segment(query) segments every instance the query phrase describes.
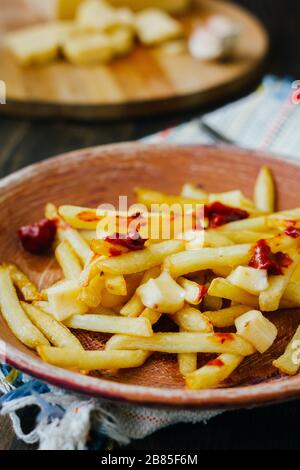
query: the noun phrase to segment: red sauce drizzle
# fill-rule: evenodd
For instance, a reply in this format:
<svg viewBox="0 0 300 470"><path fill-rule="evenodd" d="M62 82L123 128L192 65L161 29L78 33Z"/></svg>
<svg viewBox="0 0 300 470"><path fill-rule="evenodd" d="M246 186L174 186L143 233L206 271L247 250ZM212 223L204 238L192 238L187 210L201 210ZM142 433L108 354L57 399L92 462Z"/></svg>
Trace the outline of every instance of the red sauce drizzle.
<svg viewBox="0 0 300 470"><path fill-rule="evenodd" d="M198 300L201 301L207 293L208 292L208 288L206 286L202 285L200 286L199 287L199 291Z"/></svg>
<svg viewBox="0 0 300 470"><path fill-rule="evenodd" d="M214 338L217 340L215 341L222 343L220 344L224 344L227 341L233 341L234 339L234 335L231 333L215 333Z"/></svg>
<svg viewBox="0 0 300 470"><path fill-rule="evenodd" d="M106 241L113 245L124 247L131 251L136 251L144 249L144 244L145 246L146 239L142 239L140 235L136 232L132 234L127 234L125 235L117 233L113 235L106 237L105 240Z"/></svg>
<svg viewBox="0 0 300 470"><path fill-rule="evenodd" d="M284 231L284 234L294 239L299 238L300 234L300 228L297 228L296 225L297 222L295 221L287 221L287 227Z"/></svg>
<svg viewBox="0 0 300 470"><path fill-rule="evenodd" d="M221 359L217 358L213 360L212 360L207 363L207 366L215 366L220 367L224 366L224 362Z"/></svg>
<svg viewBox="0 0 300 470"><path fill-rule="evenodd" d="M115 256L119 256L123 254L123 252L122 251L117 249L118 248L110 248L109 251L110 256L114 257Z"/></svg>
<svg viewBox="0 0 300 470"><path fill-rule="evenodd" d="M287 268L292 262L291 258L287 254L280 252L273 254L271 251L271 249L265 240L259 240L256 244L254 248L254 252L252 257L249 263L249 266L258 269L263 269L267 270L268 274L273 275L283 275L283 268Z"/></svg>
<svg viewBox="0 0 300 470"><path fill-rule="evenodd" d="M44 219L29 226L23 226L18 230L18 234L23 247L27 251L33 254L40 254L51 248L54 241L57 229L57 223L53 220Z"/></svg>
<svg viewBox="0 0 300 470"><path fill-rule="evenodd" d="M238 208L228 206L223 204L219 202L214 202L205 206L204 211L204 215L209 221L209 228L216 228L225 224L235 221L245 219L249 217L249 213L245 210Z"/></svg>
<svg viewBox="0 0 300 470"><path fill-rule="evenodd" d="M94 212L90 211L82 211L76 216L81 220L87 222L97 222L101 220L102 218L103 217L98 217Z"/></svg>

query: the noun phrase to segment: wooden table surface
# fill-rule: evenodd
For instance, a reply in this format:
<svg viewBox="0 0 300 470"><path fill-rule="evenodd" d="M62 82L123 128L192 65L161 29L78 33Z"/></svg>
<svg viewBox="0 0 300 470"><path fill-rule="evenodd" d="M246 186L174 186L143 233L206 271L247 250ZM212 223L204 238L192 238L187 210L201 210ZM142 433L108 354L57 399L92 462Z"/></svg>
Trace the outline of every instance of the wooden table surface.
<svg viewBox="0 0 300 470"><path fill-rule="evenodd" d="M299 429L300 411L300 401L295 401L290 403L256 409L227 412L206 424L190 425L177 425L169 429L163 430L143 440L133 442L128 448L133 449L153 450L234 449L300 449ZM29 164L69 150L94 145L137 139L169 126L185 121L204 111L199 109L198 113L188 113L163 117L154 119L111 123L82 123L39 121L0 118L0 178ZM300 12L300 2L295 1L285 2L281 0L236 0L239 4L243 5L260 17L269 30L272 41L272 48L266 71L284 76L288 75L300 80L300 37L298 33L298 20ZM0 417L0 450L32 449L15 438L8 419ZM23 423L29 431L31 423L29 413L25 413Z"/></svg>

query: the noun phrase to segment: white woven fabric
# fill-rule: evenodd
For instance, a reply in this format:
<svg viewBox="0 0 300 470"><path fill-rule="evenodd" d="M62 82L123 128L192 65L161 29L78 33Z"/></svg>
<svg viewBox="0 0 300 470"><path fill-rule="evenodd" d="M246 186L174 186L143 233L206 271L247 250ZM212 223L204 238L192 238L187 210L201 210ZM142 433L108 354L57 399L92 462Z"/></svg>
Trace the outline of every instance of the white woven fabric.
<svg viewBox="0 0 300 470"><path fill-rule="evenodd" d="M17 399L4 403L0 414L10 416L16 435L28 444L39 443L39 450L84 450L91 430L96 430L106 435L120 444L124 445L129 443L131 439L142 439L156 431L170 425L178 423L189 423L206 422L221 412L216 410L200 412L196 409L186 410L175 410L163 408L157 409L133 405L86 398L73 394L66 394L51 386L51 392L41 396L33 395ZM42 417L36 424L35 428L28 434L23 433L17 411L33 405L40 408ZM55 418L49 421L49 416L43 414L45 403L61 407L66 410L61 419Z"/></svg>
<svg viewBox="0 0 300 470"><path fill-rule="evenodd" d="M18 437L29 443L40 442L40 449L84 449L91 428L101 431L121 444L126 444L132 439L140 439L164 427L181 422L190 423L205 422L221 412L217 410L201 412L195 410L175 410L163 408L157 409L105 401L106 400L94 400L66 393L51 386L51 393L40 396L33 395L29 397L14 400L3 405L2 412L11 416L14 428ZM173 129L167 130L143 140L147 142L196 143L210 144L218 142L216 135L245 147L258 148L281 153L291 158L300 158L300 134L297 127L300 119L300 107L290 103L290 96L292 92L291 84L286 81L279 81L268 77L258 91L239 101L207 115L201 120L196 120ZM46 418L40 420L33 431L28 435L24 435L16 411L27 406L35 404L43 411L45 402L62 407L66 412L63 416L52 419ZM6 393L10 388L0 375L0 391ZM205 125L213 130L215 135L206 132Z"/></svg>

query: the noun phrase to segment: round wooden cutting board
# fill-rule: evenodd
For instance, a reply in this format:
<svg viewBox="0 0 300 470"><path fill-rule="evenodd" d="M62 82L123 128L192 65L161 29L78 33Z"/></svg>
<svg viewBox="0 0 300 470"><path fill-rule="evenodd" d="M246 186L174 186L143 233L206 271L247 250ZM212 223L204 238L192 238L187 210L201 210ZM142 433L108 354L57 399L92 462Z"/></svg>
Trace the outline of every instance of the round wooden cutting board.
<svg viewBox="0 0 300 470"><path fill-rule="evenodd" d="M110 119L154 114L204 105L215 100L227 97L243 88L257 75L268 50L268 38L261 24L251 15L239 7L230 3L210 0L196 0L194 10L182 17L187 33L200 21L213 14L223 14L240 25L241 33L237 49L232 61L204 63L193 58L187 53L177 56L169 56L164 53L138 46L131 55L107 65L87 66L75 66L62 61L40 66L20 67L10 53L0 46L0 79L6 83L7 93L7 104L0 106L0 113L21 115L63 117L81 119ZM4 38L5 32L16 29L23 25L39 22L45 18L45 12L29 6L29 2L25 0L0 0L1 13L0 22L0 37Z"/></svg>

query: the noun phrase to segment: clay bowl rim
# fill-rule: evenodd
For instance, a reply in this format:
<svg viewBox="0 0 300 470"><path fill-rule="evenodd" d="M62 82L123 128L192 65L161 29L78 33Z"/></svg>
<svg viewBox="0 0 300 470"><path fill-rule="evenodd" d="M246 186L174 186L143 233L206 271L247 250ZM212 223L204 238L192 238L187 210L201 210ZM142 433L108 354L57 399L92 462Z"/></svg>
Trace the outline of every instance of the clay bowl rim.
<svg viewBox="0 0 300 470"><path fill-rule="evenodd" d="M289 400L300 395L300 375L292 377L288 376L269 382L263 382L254 385L238 386L230 388L219 388L210 390L192 391L182 389L160 388L114 382L103 379L86 376L50 365L21 351L3 341L0 336L0 349L5 352L5 362L10 365L28 374L54 385L89 396L146 405L161 405L173 407L196 407L200 409L225 408L235 408L247 405L254 406ZM172 151L172 149L189 148L197 148L201 149L215 147L210 145L179 145L131 143L126 143L92 147L62 154L26 167L0 180L0 190L12 188L22 179L23 181L52 168L53 163L66 166L71 161L81 161L89 155L93 158L100 158L108 152L119 150L129 150L133 148L141 150L149 148ZM247 150L228 145L218 147L218 152L237 152L258 160L265 159L271 163L282 159L275 154L271 155L260 151ZM296 161L283 161L284 165L292 168L300 166ZM0 196L0 204L4 198Z"/></svg>

